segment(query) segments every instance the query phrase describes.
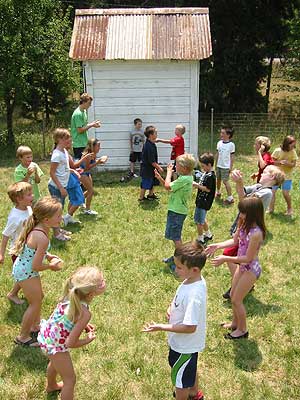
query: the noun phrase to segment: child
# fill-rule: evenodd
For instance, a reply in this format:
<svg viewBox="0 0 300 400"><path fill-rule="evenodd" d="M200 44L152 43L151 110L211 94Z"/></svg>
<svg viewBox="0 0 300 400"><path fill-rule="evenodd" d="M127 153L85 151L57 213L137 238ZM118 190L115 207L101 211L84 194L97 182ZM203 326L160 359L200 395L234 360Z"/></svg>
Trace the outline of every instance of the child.
<svg viewBox="0 0 300 400"><path fill-rule="evenodd" d="M4 262L6 248L9 240L11 240L10 244L10 248L13 248L16 240L21 232L24 223L32 213L31 207L33 199L32 188L31 184L24 182L18 182L9 186L7 192L10 199L15 205L10 212L8 216L6 226L3 231L0 252L0 264ZM15 304L19 305L25 302L18 297L18 293L20 289L20 285L16 282L11 291L7 294L7 298ZM11 257L13 264L17 257L13 255Z"/></svg>
<svg viewBox="0 0 300 400"><path fill-rule="evenodd" d="M81 267L75 271L71 277L66 282L62 298L53 313L47 321L43 320L38 338L42 351L49 357L49 363L47 369L47 384L46 391L49 393L54 391L61 390L61 399L73 400L74 396L74 389L76 378L71 359L68 349L81 347L90 343L95 339L94 327L89 324L91 316L89 309L89 305L95 296L102 294L105 290L105 282L101 272L95 267ZM84 338L79 337L85 329L88 335ZM63 381L58 383L56 379L59 373Z"/></svg>
<svg viewBox="0 0 300 400"><path fill-rule="evenodd" d="M178 288L175 296L167 312L168 320L169 324L161 324L151 323L144 325L143 332L168 331L169 357L169 364L171 368L171 374L172 382L176 389L176 400L203 400L203 393L198 390L197 362L198 352L202 352L205 346L206 328L206 282L201 273L206 261L206 256L204 252L203 246L196 242L189 242L175 249L174 258L176 266L176 273L183 282Z"/></svg>
<svg viewBox="0 0 300 400"><path fill-rule="evenodd" d="M153 126L147 126L145 130L144 134L147 138L142 152L141 175L142 179L141 181L141 185L139 201L142 202L146 200L154 200L159 198L154 194L154 189L155 169L162 173L163 171L162 167L158 163L158 159L157 148L155 143L157 136L157 129ZM147 197L145 197L146 190L149 190L149 193Z"/></svg>
<svg viewBox="0 0 300 400"><path fill-rule="evenodd" d="M175 137L174 137L170 139L162 139L158 138L155 142L162 142L160 143L170 144L172 147L170 159L175 161L174 162L173 169L174 173L176 170L176 161L177 157L183 154L184 154L184 138L183 136L185 132L185 126L184 126L180 124L175 126L175 132Z"/></svg>
<svg viewBox="0 0 300 400"><path fill-rule="evenodd" d="M236 186L236 190L240 201L247 197L251 198L252 197L260 198L263 204L264 210L265 212L268 208L272 197L272 187L275 185L281 185L285 178L284 173L278 168L272 165L265 167L262 173L259 183L249 186L244 186L243 178L242 173L238 170L232 171L231 178L235 182ZM229 248L224 249L224 255L236 256L237 254L238 246L236 245ZM236 264L232 263L227 263L229 269L231 274L231 278L233 279L236 269ZM232 236L236 231L239 214L235 220L231 227L230 232ZM223 294L223 298L230 299L230 295L231 287Z"/></svg>
<svg viewBox="0 0 300 400"><path fill-rule="evenodd" d="M298 157L295 149L296 143L296 139L292 136L286 136L283 141L281 147L275 149L272 155L273 161L274 159L274 164L284 172L286 177L281 187L283 196L286 202L287 206L287 210L285 215L292 216L293 212L290 191L292 188L292 173L294 168L295 168ZM273 194L269 209L270 214L274 212L276 191L280 186L273 186Z"/></svg>
<svg viewBox="0 0 300 400"><path fill-rule="evenodd" d="M257 180L257 183L259 183L263 170L269 165L273 165L275 163L274 162L270 153L269 150L271 146L271 142L269 138L264 136L258 136L255 140L254 148L256 152L257 156L258 166L258 172L251 175L251 178Z"/></svg>
<svg viewBox="0 0 300 400"><path fill-rule="evenodd" d="M58 226L62 218L62 207L60 202L56 199L49 197L44 197L36 202L33 208L33 213L27 220L24 227L13 248L12 253L18 256L13 265L13 276L16 282L20 285L29 304L23 316L20 334L15 339L15 344L35 347L38 345L36 332L39 332L40 317L40 313L43 295L39 272L48 269L55 271L60 269L62 262L60 258L47 252L49 245L49 232L50 228ZM48 259L49 263L44 263L44 258Z"/></svg>
<svg viewBox="0 0 300 400"><path fill-rule="evenodd" d="M221 140L217 144L217 151L216 160L217 168L216 175L217 179L216 183L217 187L217 191L216 196L221 198L221 191L220 193L221 186L222 181L226 189L227 194L227 198L224 202L225 205L229 205L234 203L231 188L229 181L229 175L232 170L233 166L234 157L235 149L235 144L231 141L234 131L231 127L222 127L220 136Z"/></svg>
<svg viewBox="0 0 300 400"><path fill-rule="evenodd" d="M142 160L142 154L143 146L145 141L145 137L143 132L142 129L142 121L140 118L136 118L135 120L134 118L134 128L130 133L130 155L129 159L130 163L130 176L136 178L139 176L134 173L134 165L138 160L139 164Z"/></svg>
<svg viewBox="0 0 300 400"><path fill-rule="evenodd" d="M214 171L212 170L214 162L214 158L213 154L209 153L204 153L199 159L201 166L202 171L205 171L201 176L199 183L193 181L193 186L199 189L198 190L196 200L196 206L194 216L194 220L197 225L198 235L198 240L201 244L205 244L208 240L212 240L213 236L209 229L206 217L207 212L211 207L215 196L216 184L216 177Z"/></svg>
<svg viewBox="0 0 300 400"><path fill-rule="evenodd" d="M90 208L91 204L92 197L94 193L93 188L93 181L92 176L90 170L98 165L103 164L107 162L108 158L107 156L103 156L96 160L97 155L100 150L100 141L97 139L89 139L88 144L82 154L84 156L91 154L91 156L84 160L79 166L83 169L80 180L86 190L85 194L86 200L86 209L84 210L84 214L91 215L97 215L98 213Z"/></svg>
<svg viewBox="0 0 300 400"><path fill-rule="evenodd" d="M48 188L51 196L57 198L61 203L63 208L64 206L65 199L68 195L67 188L70 176L69 155L66 149L70 148L71 144L71 135L67 129L58 128L53 132L53 137L55 145L51 158L50 171L50 179L48 183ZM63 241L70 240L70 237L67 231L62 230L58 227L54 227L54 237L59 240ZM72 217L74 212L78 207L76 206L67 212ZM68 223L71 222L69 217L64 219L65 226L68 219ZM79 175L76 170L72 170L74 173Z"/></svg>
<svg viewBox="0 0 300 400"><path fill-rule="evenodd" d="M165 181L157 171L155 171L156 178L164 185L165 189L171 192L169 199L168 205L167 224L166 222L165 238L173 241L176 248L182 244L181 235L184 221L188 212L188 202L192 194L193 180L193 176L191 175L195 165L195 160L192 155L186 153L176 158L176 172L179 176L179 178L172 182L171 181L173 170L173 165L169 164L167 168L167 173ZM171 271L175 269L173 256L164 260L164 262L170 264Z"/></svg>
<svg viewBox="0 0 300 400"><path fill-rule="evenodd" d="M38 185L40 182L40 177L44 175L42 171L36 163L32 162L33 158L32 151L30 147L26 146L19 146L16 153L16 157L20 160L20 164L16 168L14 174L14 178L15 182L21 182L19 181L27 182L31 184L33 189L34 199L36 202L40 198L40 194Z"/></svg>
<svg viewBox="0 0 300 400"><path fill-rule="evenodd" d="M264 209L261 199L253 197L241 200L238 205L239 211L239 217L238 228L233 238L221 243L213 244L207 247L207 254L212 255L216 250L230 247L234 245L238 245L238 251L236 256L229 256L223 255L215 257L211 262L216 267L225 262L237 264L237 267L233 278L231 292L230 294L233 312L233 318L231 323L221 324L224 328L232 331L224 335L226 339L235 339L248 338L248 332L246 322L246 311L243 302L243 300L261 274L261 268L258 258L258 253L266 234L266 229L264 221Z"/></svg>

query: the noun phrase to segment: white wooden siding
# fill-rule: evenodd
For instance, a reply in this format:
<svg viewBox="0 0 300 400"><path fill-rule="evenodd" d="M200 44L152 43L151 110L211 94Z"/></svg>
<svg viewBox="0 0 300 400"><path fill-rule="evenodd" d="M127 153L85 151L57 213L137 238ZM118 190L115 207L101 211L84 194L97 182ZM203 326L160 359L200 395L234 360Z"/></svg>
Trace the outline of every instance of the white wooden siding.
<svg viewBox="0 0 300 400"><path fill-rule="evenodd" d="M110 158L105 167L109 169L120 168L128 168L129 162L129 132L133 126L133 120L138 117L142 119L144 128L148 125L155 125L161 138L168 139L174 136L174 129L177 124L182 124L186 126L185 141L185 150L197 156L198 142L198 109L199 65L197 61L187 62L168 61L160 62L138 61L95 61L85 63L86 89L94 98L93 104L88 111L89 121L99 118L102 122L101 129L89 129L89 136L96 137L101 140L101 154L107 154ZM158 143L159 162L165 164L170 161L171 146Z"/></svg>

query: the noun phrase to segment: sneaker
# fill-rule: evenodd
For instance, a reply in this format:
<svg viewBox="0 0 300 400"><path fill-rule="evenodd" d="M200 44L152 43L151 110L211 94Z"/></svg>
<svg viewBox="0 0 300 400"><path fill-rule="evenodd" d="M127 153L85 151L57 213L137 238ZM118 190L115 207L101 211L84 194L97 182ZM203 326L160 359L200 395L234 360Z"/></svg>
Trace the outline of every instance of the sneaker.
<svg viewBox="0 0 300 400"><path fill-rule="evenodd" d="M231 287L222 295L224 299L229 300L230 299L230 295Z"/></svg>
<svg viewBox="0 0 300 400"><path fill-rule="evenodd" d="M86 209L84 212L85 215L95 215L93 216L98 215L98 212L95 211L90 209Z"/></svg>
<svg viewBox="0 0 300 400"><path fill-rule="evenodd" d="M229 200L227 199L223 201L223 204L226 205L232 205L234 203L234 199Z"/></svg>
<svg viewBox="0 0 300 400"><path fill-rule="evenodd" d="M153 195L148 195L147 198L149 200L157 200L160 198L155 194L151 194Z"/></svg>
<svg viewBox="0 0 300 400"><path fill-rule="evenodd" d="M168 258L164 258L162 261L167 264L171 264L174 263L174 256L172 256Z"/></svg>
<svg viewBox="0 0 300 400"><path fill-rule="evenodd" d="M68 225L70 216L69 215L65 215L62 217L64 226L67 226Z"/></svg>
<svg viewBox="0 0 300 400"><path fill-rule="evenodd" d="M134 178L138 178L139 176L138 175L134 173L132 176Z"/></svg>
<svg viewBox="0 0 300 400"><path fill-rule="evenodd" d="M80 224L82 223L78 220L75 220L71 215L68 219L68 223L75 224Z"/></svg>
<svg viewBox="0 0 300 400"><path fill-rule="evenodd" d="M204 400L204 393L203 395L202 391L199 390L195 396L189 396L189 400Z"/></svg>
<svg viewBox="0 0 300 400"><path fill-rule="evenodd" d="M204 241L206 242L213 239L213 234L209 235L204 235Z"/></svg>
<svg viewBox="0 0 300 400"><path fill-rule="evenodd" d="M68 236L63 234L63 233L60 232L57 236L54 236L54 238L60 241L67 241L71 240L71 237Z"/></svg>

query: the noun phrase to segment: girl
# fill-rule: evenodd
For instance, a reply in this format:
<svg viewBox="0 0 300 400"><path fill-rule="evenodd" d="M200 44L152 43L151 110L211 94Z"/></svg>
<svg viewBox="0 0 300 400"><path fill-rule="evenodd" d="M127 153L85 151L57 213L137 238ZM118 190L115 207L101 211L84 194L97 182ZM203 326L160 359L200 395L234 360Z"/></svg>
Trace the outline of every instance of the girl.
<svg viewBox="0 0 300 400"><path fill-rule="evenodd" d="M62 216L62 206L57 200L50 197L44 197L36 202L33 208L32 214L27 220L23 230L18 238L12 251L12 254L19 254L13 266L13 276L15 280L20 286L29 304L29 305L23 316L20 334L15 339L15 344L30 346L37 346L37 333L39 329L41 307L43 295L39 272L48 269L55 271L60 269L62 262L60 258L47 252L49 245L49 231L51 227L59 226ZM44 263L44 258L48 259L49 263Z"/></svg>
<svg viewBox="0 0 300 400"><path fill-rule="evenodd" d="M75 271L73 275L66 282L62 298L53 313L47 321L43 320L38 338L42 351L49 357L49 363L47 369L47 385L46 389L48 393L59 390L61 390L61 400L69 400L73 399L76 378L71 358L67 349L81 347L86 345L95 339L94 327L89 324L91 316L88 305L94 297L102 294L105 290L105 282L101 273L97 267L81 267ZM80 339L80 335L84 330L88 333L86 338ZM62 377L62 382L57 383L56 378L58 374Z"/></svg>
<svg viewBox="0 0 300 400"><path fill-rule="evenodd" d="M292 136L286 136L283 141L281 147L275 149L272 155L273 160L275 165L285 173L285 180L281 187L283 196L286 202L287 206L287 210L285 214L290 217L293 213L290 192L292 185L292 172L296 164L298 157L295 149L296 143L296 139ZM275 185L272 189L272 199L269 208L269 213L273 213L274 211L276 191L280 187Z"/></svg>
<svg viewBox="0 0 300 400"><path fill-rule="evenodd" d="M243 302L243 300L261 274L261 267L258 260L258 253L266 234L266 229L264 221L264 209L261 199L252 197L242 199L238 204L239 212L239 219L237 231L232 239L219 243L208 246L205 253L212 255L216 250L230 247L234 245L238 244L238 249L237 256L222 255L215 257L212 261L213 266L218 266L225 262L237 264L237 268L233 277L231 290L230 294L233 312L233 319L231 323L225 323L221 325L227 329L231 329L232 332L225 335L225 339L233 339L248 338L248 333L246 323L246 311Z"/></svg>
<svg viewBox="0 0 300 400"><path fill-rule="evenodd" d="M271 155L269 151L271 146L271 142L269 138L264 136L258 136L255 140L254 148L257 155L258 167L258 172L251 175L251 179L256 179L257 183L259 183L263 170L269 165L273 165L274 163Z"/></svg>
<svg viewBox="0 0 300 400"><path fill-rule="evenodd" d="M97 212L90 209L93 192L93 182L90 170L100 164L105 164L108 158L107 156L103 156L96 160L96 157L100 150L100 141L96 139L89 139L88 144L82 155L84 156L90 153L93 155L81 164L81 168L84 170L81 174L81 181L84 186L86 190L85 194L86 200L86 208L84 213L88 215L97 215Z"/></svg>

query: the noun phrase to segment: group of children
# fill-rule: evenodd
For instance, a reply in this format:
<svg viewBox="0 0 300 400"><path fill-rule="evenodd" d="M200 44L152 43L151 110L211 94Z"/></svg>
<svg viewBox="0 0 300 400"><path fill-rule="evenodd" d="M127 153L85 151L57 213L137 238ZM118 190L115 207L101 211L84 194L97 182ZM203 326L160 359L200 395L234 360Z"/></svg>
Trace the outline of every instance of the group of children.
<svg viewBox="0 0 300 400"><path fill-rule="evenodd" d="M197 364L198 353L204 350L206 331L206 284L201 272L208 257L212 257L217 250L224 249L223 254L212 258L211 262L215 267L227 262L232 277L231 286L226 296L231 299L233 314L232 322L221 324L227 331L224 338L234 340L248 338L246 314L243 300L261 274L258 253L266 234L264 211L274 211L275 194L278 187L282 187L288 215L292 213L289 191L291 187L290 172L296 163L295 140L291 135L285 138L282 146L269 155L270 141L265 137L258 137L255 142L259 171L252 176L258 183L244 188L242 172L233 169L234 145L231 140L233 133L232 128L222 128L220 141L217 146L217 175L213 170L215 159L212 153L203 153L199 159L202 172L198 181L194 180L193 173L196 163L193 156L184 152L184 138L185 128L181 125L176 126L174 139L166 140L157 138L157 129L150 125L144 130L145 143L138 132L142 127L142 120L135 119L136 136L130 153L131 173L134 174L134 163L141 160L141 175L140 202L155 200L154 186L157 181L170 193L169 197L165 237L175 243L174 255L164 260L182 281L167 311L168 324L147 323L143 328L143 332L168 331L169 359L176 400L200 400L204 398L202 391L198 389ZM55 148L51 158L49 189L51 196L40 198L38 184L43 174L38 165L32 162L32 152L27 146L21 146L17 153L20 163L15 172L15 183L8 188L8 195L15 205L10 213L3 234L0 252L0 264L4 261L5 250L10 239L15 284L7 296L13 303L22 304L18 294L21 288L28 302L28 306L23 316L20 332L15 339L15 344L40 348L49 358L46 392L61 390L61 398L65 400L74 398L75 375L68 349L86 345L96 338L94 327L89 323L91 316L89 305L94 297L105 291L105 281L101 272L97 267L82 267L75 271L66 283L61 300L48 320L40 320L43 292L39 272L45 270L59 271L64 263L60 258L49 253L49 233L52 228L56 239L69 240L70 236L59 224L74 223L73 214L86 198L86 214L94 214L90 208L93 189L91 169L106 162L107 157L95 158L100 149L100 142L93 138L81 155L80 160L73 160L68 151L72 146L69 130L57 128L54 133ZM221 181L227 190L226 204L233 204L229 175L235 184L239 200L238 207L239 213L232 227L232 238L222 242L206 246L207 241L214 239L206 219L215 197L220 197ZM196 241L182 244L182 228L187 215L193 187L197 189L194 220L197 227L198 237ZM162 177L163 169L158 162L156 142L170 144L172 148L171 163L167 166L166 177ZM69 199L68 212L63 216L63 207L67 195ZM57 382L57 375L61 376L63 382ZM86 338L79 337L85 330ZM80 184L86 189L84 194Z"/></svg>

